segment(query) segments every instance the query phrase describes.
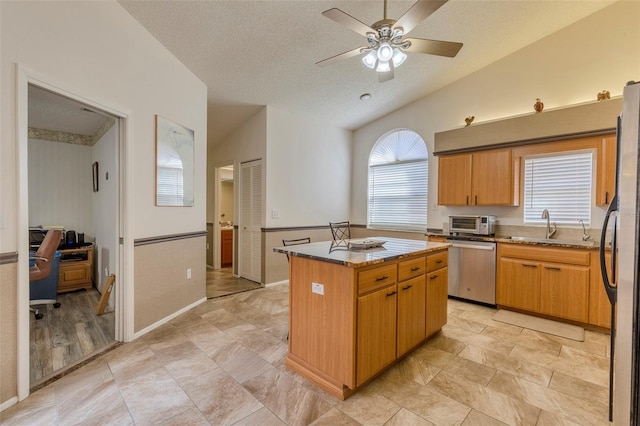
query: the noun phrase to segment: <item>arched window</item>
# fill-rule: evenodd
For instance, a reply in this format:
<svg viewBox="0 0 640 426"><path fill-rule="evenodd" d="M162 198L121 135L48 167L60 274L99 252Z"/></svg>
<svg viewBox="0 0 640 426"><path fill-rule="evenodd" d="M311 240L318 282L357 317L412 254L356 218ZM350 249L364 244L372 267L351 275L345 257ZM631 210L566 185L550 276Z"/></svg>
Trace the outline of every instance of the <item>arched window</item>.
<svg viewBox="0 0 640 426"><path fill-rule="evenodd" d="M375 229L414 231L425 232L427 225L428 166L428 155L425 142L416 132L406 129L399 129L390 132L381 137L372 149L369 160L368 215L368 227Z"/></svg>

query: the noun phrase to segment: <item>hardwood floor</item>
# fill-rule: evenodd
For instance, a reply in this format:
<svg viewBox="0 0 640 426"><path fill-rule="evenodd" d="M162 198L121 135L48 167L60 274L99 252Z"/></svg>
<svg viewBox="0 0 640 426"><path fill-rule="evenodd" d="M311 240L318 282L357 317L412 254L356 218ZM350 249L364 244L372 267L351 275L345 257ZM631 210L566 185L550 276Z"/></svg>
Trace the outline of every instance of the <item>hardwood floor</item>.
<svg viewBox="0 0 640 426"><path fill-rule="evenodd" d="M234 278L231 266L217 270L207 269L206 290L206 295L208 299L230 295L256 289L262 287L261 284L243 278L235 277Z"/></svg>
<svg viewBox="0 0 640 426"><path fill-rule="evenodd" d="M494 309L449 299L447 325L433 338L345 401L340 401L284 366L287 350L288 286L284 284L209 300L134 341L120 346L34 393L26 399L0 413L0 424L30 424L47 425L90 424L307 425L496 425L607 425L609 335L586 330L584 343L493 321Z"/></svg>
<svg viewBox="0 0 640 426"><path fill-rule="evenodd" d="M61 304L60 308L54 308L52 304L36 306L45 316L37 321L31 313L30 317L30 383L33 388L90 356L101 351L109 345L115 342L115 313L108 307L105 313L99 316L95 313L99 302L100 294L93 288L90 292L82 290L58 295L58 300Z"/></svg>

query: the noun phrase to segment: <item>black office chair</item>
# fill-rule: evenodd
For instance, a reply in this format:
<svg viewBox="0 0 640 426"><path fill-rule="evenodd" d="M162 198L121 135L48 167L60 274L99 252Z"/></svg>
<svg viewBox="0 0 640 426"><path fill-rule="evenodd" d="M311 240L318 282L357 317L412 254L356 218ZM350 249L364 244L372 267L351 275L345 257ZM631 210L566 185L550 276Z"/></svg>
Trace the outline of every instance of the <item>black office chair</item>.
<svg viewBox="0 0 640 426"><path fill-rule="evenodd" d="M286 240L284 239L282 240L283 246L288 246L304 244L310 243L310 237L307 237L303 238ZM287 261L289 261L289 256L290 255L286 254L287 258Z"/></svg>
<svg viewBox="0 0 640 426"><path fill-rule="evenodd" d="M343 246L348 246L348 240L351 239L350 229L350 225L349 221L344 221L342 222L330 222L329 225L331 230L333 242L332 243L332 247Z"/></svg>

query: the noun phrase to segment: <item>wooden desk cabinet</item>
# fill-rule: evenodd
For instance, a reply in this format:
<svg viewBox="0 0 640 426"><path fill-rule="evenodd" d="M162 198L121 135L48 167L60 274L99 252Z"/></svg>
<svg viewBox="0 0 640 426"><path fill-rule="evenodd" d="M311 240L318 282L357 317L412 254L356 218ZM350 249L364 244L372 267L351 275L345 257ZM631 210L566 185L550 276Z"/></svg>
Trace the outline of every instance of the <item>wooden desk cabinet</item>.
<svg viewBox="0 0 640 426"><path fill-rule="evenodd" d="M60 250L58 293L63 293L80 289L90 290L92 286L93 252L93 246L79 248Z"/></svg>

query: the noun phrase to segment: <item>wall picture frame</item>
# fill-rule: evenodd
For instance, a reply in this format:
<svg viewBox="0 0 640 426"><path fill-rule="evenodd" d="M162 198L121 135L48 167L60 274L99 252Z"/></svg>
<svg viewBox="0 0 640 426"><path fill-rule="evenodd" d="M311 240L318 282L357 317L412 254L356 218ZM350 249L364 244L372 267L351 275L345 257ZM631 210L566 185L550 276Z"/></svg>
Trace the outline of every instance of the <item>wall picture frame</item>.
<svg viewBox="0 0 640 426"><path fill-rule="evenodd" d="M190 207L194 205L194 131L161 116L156 114L155 118L156 134L156 169L155 202L156 206Z"/></svg>

